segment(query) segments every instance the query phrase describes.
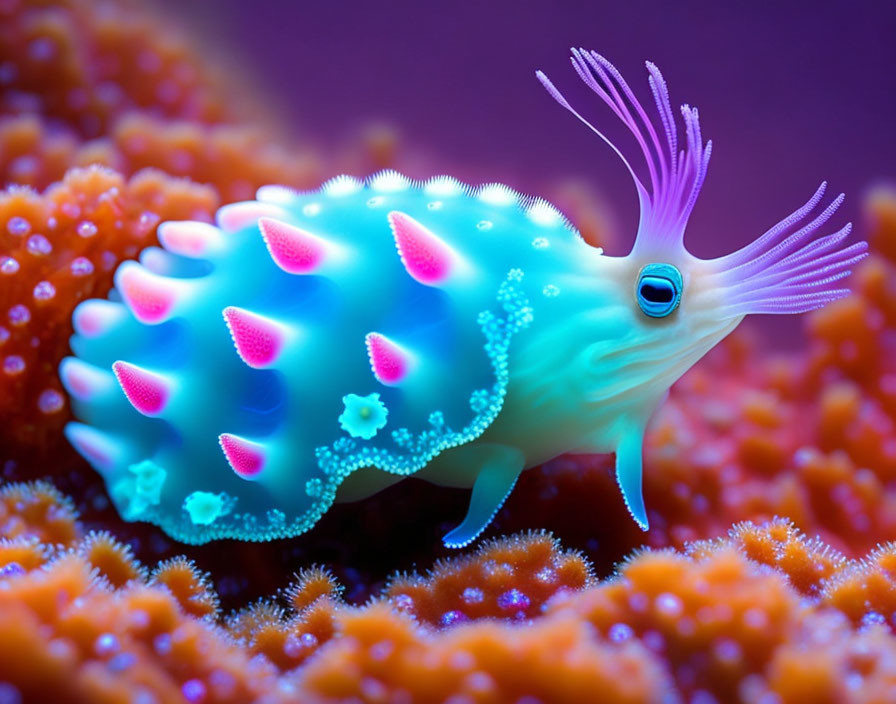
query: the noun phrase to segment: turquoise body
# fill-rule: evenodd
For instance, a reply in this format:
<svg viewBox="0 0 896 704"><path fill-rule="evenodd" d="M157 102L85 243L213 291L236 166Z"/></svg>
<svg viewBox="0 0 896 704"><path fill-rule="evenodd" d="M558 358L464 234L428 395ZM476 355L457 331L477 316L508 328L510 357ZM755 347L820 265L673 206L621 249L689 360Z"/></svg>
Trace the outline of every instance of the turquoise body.
<svg viewBox="0 0 896 704"><path fill-rule="evenodd" d="M848 294L838 283L865 254L865 243L842 246L850 225L822 238L813 237L842 203L842 194L818 214L824 183L807 203L743 249L715 260L700 260L684 248L684 230L706 175L712 145L703 143L696 109L682 105L686 141L681 148L665 82L655 65L646 65L661 131L612 64L594 52L572 50L575 71L628 128L644 155L648 179L643 182L624 154L575 110L543 74L537 73L549 94L616 150L634 180L642 212L634 246L626 257L609 257L587 244L553 206L494 183L474 190L444 176L417 184L390 170L363 182L340 176L315 192L299 194L277 186L262 188L256 200L224 207L216 223L166 223L159 229L162 245L119 267L110 299L85 301L75 310L72 351L59 370L77 419L65 429L69 440L103 477L119 511L125 519L151 521L179 540L195 543L221 538L266 540L304 533L335 501L363 498L411 474L442 485L473 488L466 518L444 538L448 546L466 545L486 527L523 471L565 452L615 452L617 481L633 518L646 530L649 521L641 493L642 437L649 418L673 382L750 313L801 313Z"/></svg>
<svg viewBox="0 0 896 704"><path fill-rule="evenodd" d="M472 486L481 466L467 462L430 462L453 447L484 441L518 449L529 467L566 450L589 447L595 434L574 391L557 387L556 363L572 363L578 351L577 319L603 310L608 335L626 327L619 314L631 309L601 304L616 288L598 276L602 253L587 244L554 208L542 201L525 201L507 188L493 185L475 191L446 178L416 185L388 171L363 185L343 177L313 193L295 194L282 189L262 189L262 202L226 206L221 225L243 208L250 222L221 235L222 246L211 256L194 259L155 248L143 253L142 266L183 286L173 316L160 324L144 324L120 301L86 301L75 315L74 356L61 367L80 423L69 426L68 435L100 472L119 511L127 518L154 522L180 541L197 542L228 537L262 541L304 532L329 508L346 479L345 495L355 499L432 464L422 476L445 485ZM436 287L410 277L398 254L387 214L394 210L411 216L445 241L463 261L458 274ZM256 223L261 214L299 226L333 243L345 254L338 267L310 275L286 273L274 262ZM221 311L233 305L276 321L291 332L286 348L272 369L252 369L238 355ZM163 413L148 418L130 404L110 369L122 360L170 380L173 391ZM414 368L399 386L386 386L373 375L364 338L375 330L413 352ZM387 413L385 425L369 438L353 437L339 421L349 395L378 396ZM261 475L249 480L234 473L218 444L221 433L233 433L264 446L267 459ZM98 333L83 324L100 306L108 324ZM95 386L87 394L69 379L93 377ZM576 353L565 361L547 348L559 346Z"/></svg>

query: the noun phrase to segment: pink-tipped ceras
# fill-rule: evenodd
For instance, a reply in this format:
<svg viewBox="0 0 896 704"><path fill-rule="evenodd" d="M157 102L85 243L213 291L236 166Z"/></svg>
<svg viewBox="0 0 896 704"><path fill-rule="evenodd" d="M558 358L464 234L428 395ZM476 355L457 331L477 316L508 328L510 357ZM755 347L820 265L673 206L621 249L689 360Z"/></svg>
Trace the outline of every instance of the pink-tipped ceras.
<svg viewBox="0 0 896 704"><path fill-rule="evenodd" d="M865 252L865 243L843 245L850 226L816 239L842 198L817 212L824 186L803 206L750 245L726 257L703 261L685 250L683 236L709 166L710 144L704 144L696 109L682 106L682 137L659 69L647 63L654 108L649 113L613 66L595 52L572 50L576 73L628 128L645 160L641 170L572 106L540 71L537 76L556 100L603 138L621 157L636 185L642 211L634 246L626 257L610 257L587 244L549 202L523 197L499 183L472 189L444 176L418 184L388 170L362 183L344 175L307 194L265 186L255 200L221 208L216 224L169 222L159 231L163 248L120 266L112 299L86 301L75 312L74 354L60 368L78 419L66 429L70 440L103 476L119 512L128 519L153 521L177 538L193 543L228 537L263 540L306 532L336 499L362 498L412 473L438 484L473 488L467 517L444 538L449 546L468 544L485 528L523 470L565 452L616 452L619 486L635 520L646 530L649 522L641 494L641 446L645 424L671 384L750 313L799 313L847 294L838 284Z"/></svg>

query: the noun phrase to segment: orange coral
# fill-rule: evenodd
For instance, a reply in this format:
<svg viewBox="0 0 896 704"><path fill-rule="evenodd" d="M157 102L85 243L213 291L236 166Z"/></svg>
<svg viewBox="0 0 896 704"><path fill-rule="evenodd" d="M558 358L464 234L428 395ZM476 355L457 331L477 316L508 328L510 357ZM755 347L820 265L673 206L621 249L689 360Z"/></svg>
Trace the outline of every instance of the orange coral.
<svg viewBox="0 0 896 704"><path fill-rule="evenodd" d="M343 602L334 578L322 568L303 569L282 595L284 605L265 599L217 624L217 599L204 575L183 557L160 564L150 579L125 548L108 534L92 533L69 542L70 550L55 550L31 537L0 542L0 672L6 691L28 700L116 702L140 692L156 701L237 702L264 696L265 701L469 702L692 701L887 701L895 686L896 634L887 617L896 605L896 548L884 546L859 563L842 557L817 540L808 540L788 522L779 519L763 526L738 524L727 538L693 544L686 553L645 549L622 564L614 577L595 584L590 578L590 566L580 555L564 552L544 534L517 535L485 546L472 555L443 561L425 577L396 579L379 598L362 607ZM483 609L480 620L439 622L438 614L456 604L463 589L487 587L498 574L501 589L528 590L540 603L521 618L499 606ZM46 485L5 486L3 496L35 526L43 526L49 505L63 509L67 500ZM413 591L415 614L399 597ZM545 568L556 571L556 581L538 578ZM553 593L540 583L552 581Z"/></svg>
<svg viewBox="0 0 896 704"><path fill-rule="evenodd" d="M290 586L283 593L286 609L269 600L262 600L228 618L226 623L229 633L243 643L251 653L263 655L284 671L296 668L336 634L336 612L345 606L341 599L342 588L327 571L319 568L312 568L301 571Z"/></svg>
<svg viewBox="0 0 896 704"><path fill-rule="evenodd" d="M483 544L475 554L465 559L446 560L437 564L428 576L400 576L392 581L385 593L398 608L431 625L446 625L486 617L526 619L538 614L550 597L565 590L579 590L591 581L590 565L579 553L560 553L555 540L545 533L534 533L521 537L504 538Z"/></svg>
<svg viewBox="0 0 896 704"><path fill-rule="evenodd" d="M64 180L40 195L26 189L12 188L0 194L0 312L0 424L0 445L12 449L16 446L34 446L55 439L67 417L66 402L55 368L68 350L72 310L83 299L103 294L110 288L114 269L122 259L134 257L145 246L155 241L155 227L162 219L210 219L220 200L213 189L153 171L144 171L129 179L107 169L93 167L71 171Z"/></svg>
<svg viewBox="0 0 896 704"><path fill-rule="evenodd" d="M75 136L64 131L52 130L35 115L0 118L0 152L3 156L0 160L0 183L26 185L38 188L42 188L61 178L69 167L75 162L80 143Z"/></svg>
<svg viewBox="0 0 896 704"><path fill-rule="evenodd" d="M726 538L718 542L700 542L689 545L687 553L695 558L705 556L719 543L731 542L746 556L756 562L776 568L786 574L792 586L804 594L817 596L826 580L846 567L848 559L817 538L810 540L804 537L789 520L776 519L761 526L748 522L736 525Z"/></svg>
<svg viewBox="0 0 896 704"><path fill-rule="evenodd" d="M219 607L218 596L211 587L210 576L200 570L189 560L183 557L176 557L159 564L153 572L150 579L151 584L165 586L177 600L184 612L196 617L212 619L218 615Z"/></svg>
<svg viewBox="0 0 896 704"><path fill-rule="evenodd" d="M617 644L595 637L594 631L575 617L564 616L548 617L524 628L499 623L481 622L438 633L419 628L410 618L399 616L380 603L359 611L346 612L339 619L341 636L304 667L298 681L305 690L327 701L357 700L375 702L406 701L425 703L451 701L488 702L548 701L560 704L588 701L639 702L659 701L667 686L661 664L637 642Z"/></svg>
<svg viewBox="0 0 896 704"><path fill-rule="evenodd" d="M0 539L13 539L22 538L39 541L46 544L71 548L80 537L82 531L77 519L77 515L70 499L58 492L52 484L44 481L26 483L7 484L0 487Z"/></svg>
<svg viewBox="0 0 896 704"><path fill-rule="evenodd" d="M896 544L889 543L876 549L862 561L842 570L824 585L823 601L843 612L855 622L885 620L888 615L896 614Z"/></svg>
<svg viewBox="0 0 896 704"><path fill-rule="evenodd" d="M311 188L319 183L321 175L317 157L310 151L274 144L267 135L268 131L255 125L207 124L184 121L165 121L150 115L131 114L121 117L104 137L84 142L67 133L52 130L32 114L0 119L0 181L42 189L63 178L68 168L98 164L105 165L129 176L145 168L153 168L215 187L223 203L253 198L258 186L274 183L300 188Z"/></svg>
<svg viewBox="0 0 896 704"><path fill-rule="evenodd" d="M646 539L651 546L684 546L687 542L715 536L742 520L765 521L777 516L789 517L800 530L817 535L848 556L863 556L881 541L896 540L896 337L896 287L896 192L881 189L868 200L871 255L856 271L853 295L807 316L808 352L768 353L761 351L758 336L748 327L734 333L672 387L669 399L657 412L648 429L645 445L644 491L651 527ZM552 462L539 472L524 474L501 519L511 529L534 524L515 520L515 514L556 530L587 548L591 539L611 544L617 557L636 546L643 538L629 526L609 472L611 466L607 458L566 458ZM589 512L588 529L566 517ZM600 516L587 507L601 504Z"/></svg>
<svg viewBox="0 0 896 704"><path fill-rule="evenodd" d="M119 542L107 531L92 531L79 544L76 552L104 579L114 588L119 588L132 581L139 580L145 577L145 571L141 564L136 560L130 547Z"/></svg>
<svg viewBox="0 0 896 704"><path fill-rule="evenodd" d="M0 593L0 618L4 647L0 662L0 679L16 689L25 701L50 701L121 702L142 695L163 702L202 701L243 702L267 693L277 701L276 675L270 665L249 661L249 656L221 636L207 622L183 615L175 598L164 590L137 584L116 592L98 582L81 559L74 555L62 557L47 568L7 578L7 588Z"/></svg>
<svg viewBox="0 0 896 704"><path fill-rule="evenodd" d="M13 114L34 113L65 125L89 139L105 132L117 116L136 109L149 110L163 118L216 122L232 117L237 103L225 86L225 73L220 61L203 61L194 49L196 42L179 32L176 24L154 15L145 4L129 0L108 0L101 4L64 0L10 0L0 5L0 84L3 88L0 113Z"/></svg>

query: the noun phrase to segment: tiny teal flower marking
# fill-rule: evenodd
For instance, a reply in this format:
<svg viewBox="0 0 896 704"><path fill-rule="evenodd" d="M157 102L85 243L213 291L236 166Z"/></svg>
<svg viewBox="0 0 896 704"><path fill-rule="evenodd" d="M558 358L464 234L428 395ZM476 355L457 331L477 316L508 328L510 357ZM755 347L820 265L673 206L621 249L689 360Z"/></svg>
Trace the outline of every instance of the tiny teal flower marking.
<svg viewBox="0 0 896 704"><path fill-rule="evenodd" d="M338 419L342 428L353 437L359 437L363 439L372 439L378 431L386 425L388 410L382 402L378 393L372 393L364 397L354 394L349 394L343 397L345 409Z"/></svg>
<svg viewBox="0 0 896 704"><path fill-rule="evenodd" d="M139 463L130 465L127 470L135 476L135 495L146 501L149 505L157 505L160 501L161 488L167 476L167 472L157 464L149 460L145 460Z"/></svg>
<svg viewBox="0 0 896 704"><path fill-rule="evenodd" d="M219 494L201 491L193 491L184 501L184 508L188 513L193 524L198 525L209 525L215 521L224 511L224 498Z"/></svg>

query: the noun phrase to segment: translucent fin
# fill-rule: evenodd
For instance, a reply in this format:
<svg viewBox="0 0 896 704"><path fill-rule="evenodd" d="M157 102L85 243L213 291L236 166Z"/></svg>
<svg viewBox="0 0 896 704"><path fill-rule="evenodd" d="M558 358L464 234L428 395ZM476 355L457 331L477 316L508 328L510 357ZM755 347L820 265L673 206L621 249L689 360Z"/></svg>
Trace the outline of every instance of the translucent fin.
<svg viewBox="0 0 896 704"><path fill-rule="evenodd" d="M622 436L616 450L616 475L626 506L634 519L642 530L647 531L649 526L642 490L642 461L643 428L639 426L631 426Z"/></svg>
<svg viewBox="0 0 896 704"><path fill-rule="evenodd" d="M518 450L507 446L484 444L469 447L469 451L481 462L481 468L474 484L467 513L462 523L443 537L444 546L455 548L467 545L477 538L492 520L512 490L524 466L524 458Z"/></svg>

